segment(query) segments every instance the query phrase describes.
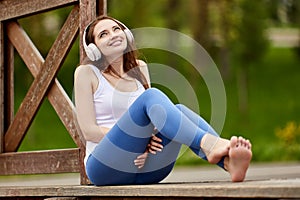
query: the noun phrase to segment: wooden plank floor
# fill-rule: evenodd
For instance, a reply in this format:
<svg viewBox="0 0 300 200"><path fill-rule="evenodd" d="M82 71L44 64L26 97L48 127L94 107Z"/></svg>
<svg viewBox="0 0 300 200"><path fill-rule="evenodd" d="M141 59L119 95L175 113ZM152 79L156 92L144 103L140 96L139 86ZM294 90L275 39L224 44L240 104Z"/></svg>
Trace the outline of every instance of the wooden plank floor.
<svg viewBox="0 0 300 200"><path fill-rule="evenodd" d="M250 166L246 181L241 183L233 183L229 181L226 173L216 168L207 167L193 168L177 168L166 180L159 184L149 185L113 186L98 187L92 186L82 186L70 180L69 184L64 183L62 184L48 185L46 184L38 186L33 184L29 186L22 185L14 186L11 184L0 186L0 199L46 199L52 197L59 197L63 200L63 197L69 199L104 199L108 198L115 199L182 199L253 199L257 198L272 199L300 199L300 165L299 163L285 165L279 164ZM0 181L4 182L3 177ZM206 173L207 177L204 176Z"/></svg>
<svg viewBox="0 0 300 200"><path fill-rule="evenodd" d="M187 183L164 183L152 185L141 185L119 186L104 186L100 187L92 186L81 186L77 185L63 186L44 186L38 187L34 186L1 187L0 190L1 197L7 198L8 197L78 197L138 197L142 197L146 198L155 197L165 198L176 197L188 197L201 198L205 197L224 198L276 198L274 199L300 198L300 179L279 179L275 180L255 181L248 181L241 183L219 182L209 182Z"/></svg>
<svg viewBox="0 0 300 200"><path fill-rule="evenodd" d="M188 197L201 198L205 197L224 198L273 198L277 199L300 198L300 179L273 179L275 180L255 181L248 181L241 183L219 182L208 182L186 183L165 183L150 185L111 186L104 186L100 187L92 186L81 186L77 185L63 186L30 186L0 187L0 197L6 198L9 197L75 197L133 197L147 198L148 199L152 197L168 198L175 197Z"/></svg>

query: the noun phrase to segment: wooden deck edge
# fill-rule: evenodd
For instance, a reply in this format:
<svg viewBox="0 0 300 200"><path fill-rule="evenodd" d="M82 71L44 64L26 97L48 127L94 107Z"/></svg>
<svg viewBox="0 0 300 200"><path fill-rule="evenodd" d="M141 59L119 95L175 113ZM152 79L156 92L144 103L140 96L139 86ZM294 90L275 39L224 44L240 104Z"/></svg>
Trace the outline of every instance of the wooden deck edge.
<svg viewBox="0 0 300 200"><path fill-rule="evenodd" d="M11 197L71 197L110 197L114 198L119 197L138 197L142 198L151 197L204 197L237 198L270 198L277 199L300 198L300 179L278 179L276 180L254 181L247 181L242 183L220 182L208 182L186 183L165 183L149 185L110 186L82 186L78 185L70 186L44 186L38 187L34 186L24 187L20 186L14 187L9 186L5 187L0 187L0 198Z"/></svg>

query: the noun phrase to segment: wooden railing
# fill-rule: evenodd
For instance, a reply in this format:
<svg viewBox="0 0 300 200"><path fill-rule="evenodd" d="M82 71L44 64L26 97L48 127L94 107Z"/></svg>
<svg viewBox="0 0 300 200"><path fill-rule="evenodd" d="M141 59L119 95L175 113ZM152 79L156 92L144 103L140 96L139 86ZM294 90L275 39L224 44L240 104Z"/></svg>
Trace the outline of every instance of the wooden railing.
<svg viewBox="0 0 300 200"><path fill-rule="evenodd" d="M61 67L76 37L80 36L80 61L85 55L82 47L81 38L85 26L99 14L106 13L106 0L26 0L1 0L0 5L0 100L0 175L25 174L57 173L70 172L80 172L81 176L81 184L88 183L84 170L83 159L85 151L85 141L82 134L78 128L76 118L74 114L74 105L59 82L56 78L57 73ZM70 149L51 150L24 152L17 152L17 151L39 108L42 102L46 96L53 107L78 148ZM74 6L60 31L55 41L44 59L27 34L18 23L18 19L43 12L56 9L72 5ZM28 91L19 108L15 113L14 108L14 49L16 50L33 76L34 79Z"/></svg>

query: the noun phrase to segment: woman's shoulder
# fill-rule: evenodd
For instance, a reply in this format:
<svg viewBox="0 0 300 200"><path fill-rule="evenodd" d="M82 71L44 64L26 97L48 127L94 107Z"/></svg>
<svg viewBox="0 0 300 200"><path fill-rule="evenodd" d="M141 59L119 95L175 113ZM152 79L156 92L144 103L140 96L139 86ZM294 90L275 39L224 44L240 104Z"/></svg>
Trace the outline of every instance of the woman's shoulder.
<svg viewBox="0 0 300 200"><path fill-rule="evenodd" d="M143 67L147 66L146 62L142 60L138 59L137 58L137 62L139 67Z"/></svg>
<svg viewBox="0 0 300 200"><path fill-rule="evenodd" d="M137 60L138 65L140 68L140 70L143 75L146 79L147 82L150 86L150 77L148 67L145 61L141 60Z"/></svg>
<svg viewBox="0 0 300 200"><path fill-rule="evenodd" d="M92 70L90 66L88 65L78 65L80 66L76 67L75 72L75 74L83 74L92 72Z"/></svg>
<svg viewBox="0 0 300 200"><path fill-rule="evenodd" d="M95 74L93 69L91 65L79 65L75 70L75 71L74 75L77 76L90 76Z"/></svg>
<svg viewBox="0 0 300 200"><path fill-rule="evenodd" d="M75 79L80 78L86 79L90 79L90 80L94 79L96 75L95 75L94 71L90 65L79 65L75 70L75 71L74 75Z"/></svg>

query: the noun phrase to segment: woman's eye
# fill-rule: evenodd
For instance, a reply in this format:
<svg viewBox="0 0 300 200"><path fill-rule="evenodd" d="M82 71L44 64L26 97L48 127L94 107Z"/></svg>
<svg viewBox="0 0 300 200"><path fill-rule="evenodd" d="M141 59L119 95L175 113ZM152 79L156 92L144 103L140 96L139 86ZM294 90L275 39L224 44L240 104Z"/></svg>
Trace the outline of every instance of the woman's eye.
<svg viewBox="0 0 300 200"><path fill-rule="evenodd" d="M106 32L102 32L99 36L99 38L101 38L107 35L107 33Z"/></svg>
<svg viewBox="0 0 300 200"><path fill-rule="evenodd" d="M119 27L114 27L114 31L118 31L122 29Z"/></svg>

